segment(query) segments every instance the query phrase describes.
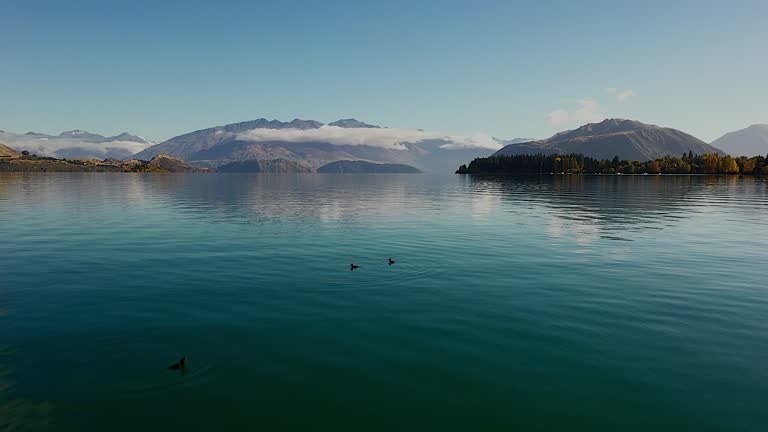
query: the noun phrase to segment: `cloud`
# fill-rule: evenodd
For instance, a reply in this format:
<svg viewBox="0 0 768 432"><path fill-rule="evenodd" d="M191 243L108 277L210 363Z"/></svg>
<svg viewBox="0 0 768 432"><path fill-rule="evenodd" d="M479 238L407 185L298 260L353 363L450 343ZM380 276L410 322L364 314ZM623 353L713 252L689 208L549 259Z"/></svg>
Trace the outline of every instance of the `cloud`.
<svg viewBox="0 0 768 432"><path fill-rule="evenodd" d="M631 97L635 97L635 92L632 90L625 90L625 91L618 93L616 96L618 102L623 102Z"/></svg>
<svg viewBox="0 0 768 432"><path fill-rule="evenodd" d="M606 117L599 112L600 108L598 104L594 99L586 98L578 101L578 108L570 112L563 109L556 110L551 112L547 115L547 120L550 126L554 128L558 128L572 123L576 123L580 124L600 121Z"/></svg>
<svg viewBox="0 0 768 432"><path fill-rule="evenodd" d="M562 110L557 110L550 112L547 116L547 121L551 127L559 127L570 122L570 115L568 111Z"/></svg>
<svg viewBox="0 0 768 432"><path fill-rule="evenodd" d="M69 157L94 157L99 158L114 157L118 155L125 157L135 154L147 148L153 144L140 143L127 141L91 142L65 138L44 138L31 136L2 133L0 137L1 142L19 151L26 150L35 155L60 158Z"/></svg>
<svg viewBox="0 0 768 432"><path fill-rule="evenodd" d="M496 150L503 146L489 135L479 133L469 136L454 135L405 129L389 128L345 128L325 125L315 129L255 129L236 135L239 140L258 142L278 141L285 142L323 142L343 146L367 146L385 148L393 150L408 150L407 143L417 143L425 141L443 141L441 148L452 150L459 149L484 148Z"/></svg>
<svg viewBox="0 0 768 432"><path fill-rule="evenodd" d="M592 99L587 98L579 101L579 108L572 113L573 120L580 123L600 121L606 117L598 111L599 109L598 103Z"/></svg>
<svg viewBox="0 0 768 432"><path fill-rule="evenodd" d="M636 96L636 94L632 89L621 90L613 87L609 87L604 90L615 97L616 101L620 103L624 102L630 98Z"/></svg>
<svg viewBox="0 0 768 432"><path fill-rule="evenodd" d="M484 148L497 150L503 147L501 143L489 135L482 133L477 133L470 136L461 136L449 135L437 139L445 140L447 143L440 146L441 148L450 150L469 149Z"/></svg>

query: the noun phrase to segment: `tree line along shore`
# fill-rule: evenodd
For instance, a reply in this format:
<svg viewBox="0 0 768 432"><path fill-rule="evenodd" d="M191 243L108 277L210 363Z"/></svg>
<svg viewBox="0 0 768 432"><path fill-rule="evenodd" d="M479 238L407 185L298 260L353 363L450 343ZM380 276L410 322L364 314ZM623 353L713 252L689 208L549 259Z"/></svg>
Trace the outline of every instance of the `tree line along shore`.
<svg viewBox="0 0 768 432"><path fill-rule="evenodd" d="M610 160L593 158L579 154L527 154L504 156L494 156L474 159L467 165L461 165L455 173L462 174L551 174L561 173L574 174L684 174L745 175L768 175L768 156L737 157L708 154L696 155L690 152L679 157L668 156L663 158L645 161L636 161L620 160L617 156Z"/></svg>

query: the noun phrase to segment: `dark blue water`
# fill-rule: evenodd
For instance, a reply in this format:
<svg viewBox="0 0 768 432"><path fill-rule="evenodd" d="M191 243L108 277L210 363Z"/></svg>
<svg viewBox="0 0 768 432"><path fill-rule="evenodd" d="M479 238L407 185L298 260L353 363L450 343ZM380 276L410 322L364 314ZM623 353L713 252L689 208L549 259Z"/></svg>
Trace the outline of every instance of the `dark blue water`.
<svg viewBox="0 0 768 432"><path fill-rule="evenodd" d="M142 175L108 174L0 174L0 430L112 431L197 430L579 430L768 431L768 185L765 180L713 177L559 177L497 178L413 175ZM165 369L183 354L189 359L184 374Z"/></svg>

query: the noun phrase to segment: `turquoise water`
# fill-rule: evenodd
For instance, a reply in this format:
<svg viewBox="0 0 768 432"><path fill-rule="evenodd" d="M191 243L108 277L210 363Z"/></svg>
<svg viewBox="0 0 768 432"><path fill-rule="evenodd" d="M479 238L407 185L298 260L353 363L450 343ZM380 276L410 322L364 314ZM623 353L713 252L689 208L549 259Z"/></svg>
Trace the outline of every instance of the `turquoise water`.
<svg viewBox="0 0 768 432"><path fill-rule="evenodd" d="M768 429L768 181L752 179L693 177L532 177L515 179L416 175L200 175L66 174L0 174L0 430L112 431L229 430L520 430L757 431ZM183 354L189 359L185 374L165 369Z"/></svg>

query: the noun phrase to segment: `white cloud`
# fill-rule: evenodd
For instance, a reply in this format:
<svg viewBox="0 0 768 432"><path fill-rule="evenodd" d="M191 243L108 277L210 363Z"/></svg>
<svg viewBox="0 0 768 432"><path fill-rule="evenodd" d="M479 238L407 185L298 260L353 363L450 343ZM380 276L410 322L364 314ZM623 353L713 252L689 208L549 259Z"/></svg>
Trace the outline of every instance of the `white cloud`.
<svg viewBox="0 0 768 432"><path fill-rule="evenodd" d="M606 117L599 111L600 107L596 101L590 98L586 98L578 101L579 107L570 112L563 109L556 110L551 112L547 115L547 120L550 126L554 128L559 128L572 123L576 123L580 124L600 121Z"/></svg>
<svg viewBox="0 0 768 432"><path fill-rule="evenodd" d="M547 121L551 127L560 127L570 122L570 116L569 112L561 109L551 112L547 116Z"/></svg>
<svg viewBox="0 0 768 432"><path fill-rule="evenodd" d="M278 141L287 142L302 142L313 141L348 146L365 146L380 147L395 150L407 150L406 143L418 143L423 141L432 140L444 141L440 148L448 149L485 148L497 150L503 146L489 135L479 133L469 136L452 135L448 134L405 129L389 128L344 128L326 125L316 129L254 129L237 135L237 139L256 142Z"/></svg>
<svg viewBox="0 0 768 432"><path fill-rule="evenodd" d="M618 93L616 96L618 102L623 102L631 97L635 97L635 92L632 90L625 90L625 91Z"/></svg>
<svg viewBox="0 0 768 432"><path fill-rule="evenodd" d="M581 123L585 123L599 121L603 120L606 117L598 111L599 109L598 103L592 99L587 98L579 101L579 108L571 114L574 121Z"/></svg>
<svg viewBox="0 0 768 432"><path fill-rule="evenodd" d="M617 102L621 103L626 101L630 98L636 96L636 94L633 90L629 89L622 90L612 87L610 87L605 89L608 93L614 96Z"/></svg>
<svg viewBox="0 0 768 432"><path fill-rule="evenodd" d="M450 150L484 148L497 150L504 146L488 134L481 133L477 133L470 136L457 136L453 135L443 136L437 139L445 140L447 143L440 146L441 148Z"/></svg>

